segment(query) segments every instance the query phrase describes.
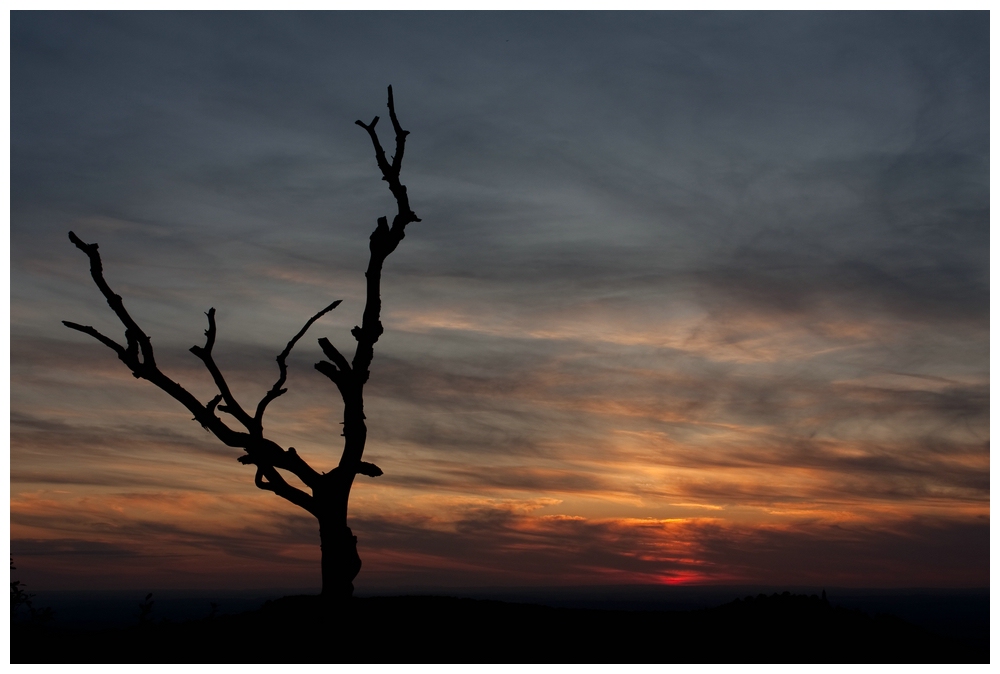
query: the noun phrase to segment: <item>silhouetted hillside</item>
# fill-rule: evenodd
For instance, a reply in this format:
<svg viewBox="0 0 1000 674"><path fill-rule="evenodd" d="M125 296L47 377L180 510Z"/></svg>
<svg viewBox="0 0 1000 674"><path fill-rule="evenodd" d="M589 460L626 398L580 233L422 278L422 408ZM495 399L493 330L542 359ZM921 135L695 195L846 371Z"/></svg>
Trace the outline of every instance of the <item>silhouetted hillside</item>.
<svg viewBox="0 0 1000 674"><path fill-rule="evenodd" d="M689 611L621 611L559 608L484 600L409 596L354 599L341 612L325 613L317 596L291 596L268 602L258 611L188 622L138 625L127 629L92 631L16 625L12 628L11 662L589 662L989 662L988 642L945 638L890 616L875 616L830 605L824 598L786 593L740 599L712 609Z"/></svg>

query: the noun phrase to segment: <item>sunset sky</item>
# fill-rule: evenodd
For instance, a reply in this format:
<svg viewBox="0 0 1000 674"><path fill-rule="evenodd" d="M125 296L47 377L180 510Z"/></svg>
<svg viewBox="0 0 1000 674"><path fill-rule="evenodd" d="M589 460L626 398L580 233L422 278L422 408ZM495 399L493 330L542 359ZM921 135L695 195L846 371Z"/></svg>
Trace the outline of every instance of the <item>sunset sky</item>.
<svg viewBox="0 0 1000 674"><path fill-rule="evenodd" d="M314 325L289 358L289 393L271 405L264 423L270 437L327 471L340 460L342 404L332 383L314 370L320 336L353 353L350 328L361 321L368 238L378 217L396 210L365 133L353 121L380 115L387 145L386 84L408 137L402 177L419 217L384 267L382 324L366 398L369 435L366 457L386 473L355 482L350 519L364 564L356 588L706 583L878 587L989 585L989 22L988 13L486 13L11 13L11 555L29 589L320 587L316 519L253 484L253 472L165 393L131 375L111 350L60 323L74 320L120 339L123 331L89 277L87 258L66 239L69 230L100 246L108 281L153 340L161 368L206 402L215 392L205 367L186 349L203 342L208 308L218 310L217 359L244 405L255 404L278 376L274 358L308 317L337 298L344 303Z"/></svg>

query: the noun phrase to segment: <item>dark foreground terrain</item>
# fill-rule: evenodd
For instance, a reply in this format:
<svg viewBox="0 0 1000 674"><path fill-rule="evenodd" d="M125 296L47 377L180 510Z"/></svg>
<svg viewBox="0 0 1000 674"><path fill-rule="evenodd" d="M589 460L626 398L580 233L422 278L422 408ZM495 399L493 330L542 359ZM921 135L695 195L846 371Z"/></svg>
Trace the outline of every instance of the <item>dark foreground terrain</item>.
<svg viewBox="0 0 1000 674"><path fill-rule="evenodd" d="M117 662L158 663L213 662L251 663L344 662L374 663L425 662L620 662L624 663L675 662L687 663L772 662L838 663L853 662L989 662L989 641L940 636L889 615L870 616L860 611L837 607L818 597L785 593L750 597L710 609L686 611L628 611L557 608L528 604L441 597L401 597L355 598L339 608L327 609L316 596L291 596L268 602L260 610L188 622L143 624L117 629L88 630L16 622L11 629L11 663L94 663Z"/></svg>

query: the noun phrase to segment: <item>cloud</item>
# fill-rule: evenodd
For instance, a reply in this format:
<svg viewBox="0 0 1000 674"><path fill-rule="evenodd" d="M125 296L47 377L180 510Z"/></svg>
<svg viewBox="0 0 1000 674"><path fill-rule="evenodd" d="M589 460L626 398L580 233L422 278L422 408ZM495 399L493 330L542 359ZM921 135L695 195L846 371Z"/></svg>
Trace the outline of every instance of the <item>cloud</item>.
<svg viewBox="0 0 1000 674"><path fill-rule="evenodd" d="M11 522L39 565L59 557L59 581L72 585L74 550L130 550L148 561L179 546L186 558L175 573L153 561L148 573L168 584L225 578L225 564L238 564L233 582L259 583L275 568L307 585L316 579L304 520L290 521L291 539L278 532L290 506L254 488L247 470L162 392L130 375L109 349L59 324L68 319L122 336L65 231L100 243L109 282L154 341L162 368L203 401L216 391L188 347L202 342L207 308L219 310L218 361L240 401L252 406L276 379L275 356L307 318L336 298L345 303L314 326L289 359L288 394L272 403L265 421L268 435L326 470L339 458L342 406L334 386L314 370L321 335L349 354L363 305L368 238L376 218L394 210L356 119L384 113L385 85L391 82L408 139L404 180L420 217L387 264L381 285L384 326L366 393L370 457L386 476L358 482L353 501L369 573L382 579L441 578L434 565L486 583L489 577L667 582L807 576L807 564L851 581L963 582L979 573L981 526L989 506L989 65L987 13L784 14L332 13L248 15L22 12L11 22ZM83 574L94 583L120 572L141 585L143 571L94 562ZM965 563L931 542L937 535L970 555ZM509 503L561 500L525 514ZM934 570L903 559L944 559Z"/></svg>
<svg viewBox="0 0 1000 674"><path fill-rule="evenodd" d="M354 530L363 534L365 552L373 569L368 581L375 585L390 585L415 577L428 584L475 586L479 584L528 585L552 582L549 568L559 567L561 584L602 581L609 583L752 582L788 585L802 584L907 586L936 584L949 579L970 587L987 583L988 567L984 554L988 543L988 522L984 519L959 520L911 518L855 523L805 521L789 526L749 526L712 518L667 520L621 519L592 520L578 517L534 516L500 507L474 509L452 522L406 519L360 518ZM914 568L912 558L926 559L928 564Z"/></svg>
<svg viewBox="0 0 1000 674"><path fill-rule="evenodd" d="M276 511L262 499L168 492L102 494L80 498L66 493L22 494L12 501L12 552L37 586L59 587L67 583L102 589L133 587L305 587L318 582L318 531L312 518L290 506Z"/></svg>

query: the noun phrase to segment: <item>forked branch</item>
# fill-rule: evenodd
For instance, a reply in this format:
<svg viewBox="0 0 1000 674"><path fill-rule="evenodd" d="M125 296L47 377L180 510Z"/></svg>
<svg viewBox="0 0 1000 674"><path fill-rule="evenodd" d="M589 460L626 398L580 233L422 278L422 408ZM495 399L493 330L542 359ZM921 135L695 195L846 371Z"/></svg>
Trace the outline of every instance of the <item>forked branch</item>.
<svg viewBox="0 0 1000 674"><path fill-rule="evenodd" d="M391 191L397 202L398 212L393 221L393 229L399 228L399 239L403 238L402 231L406 224L421 221L410 208L406 188L400 182L399 177L405 146L405 140L409 132L402 129L396 116L391 86L388 86L388 107L395 134L396 147L391 165L386 159L385 153L379 141L375 128L379 119L377 115L369 125L364 124L360 119L355 122L369 133L375 150L377 164L383 175L383 180L388 182Z"/></svg>
<svg viewBox="0 0 1000 674"><path fill-rule="evenodd" d="M361 326L356 326L350 331L358 343L351 363L325 338L318 341L329 361L316 362L315 368L335 382L345 403L344 422L345 448L338 468L352 479L354 474L360 473L374 477L382 474L378 467L361 461L367 435L363 405L363 388L369 377L369 369L374 353L374 345L382 334L380 284L383 263L404 237L406 224L421 221L410 207L405 186L399 181L408 131L402 129L395 112L391 85L388 89L388 108L395 135L395 153L390 164L375 129L380 118L375 117L369 125L357 119L356 124L365 129L369 135L375 152L376 162L396 201L397 213L390 228L387 217L379 217L375 228L370 237L370 259L366 274L366 302Z"/></svg>
<svg viewBox="0 0 1000 674"><path fill-rule="evenodd" d="M233 416L252 434L260 435L262 430L244 410L235 398L214 359L212 352L216 337L215 308L210 308L206 315L208 319L209 327L205 332L206 338L206 343L204 347L192 346L189 350L205 364L219 390L225 405L219 405L218 409Z"/></svg>
<svg viewBox="0 0 1000 674"><path fill-rule="evenodd" d="M229 446L244 447L250 437L231 429L214 414L216 402L207 407L185 389L161 372L156 365L151 341L127 312L120 297L112 291L103 276L103 267L97 244L86 244L71 231L68 238L90 258L91 276L114 312L124 326L127 346L123 347L113 340L105 336L92 327L66 321L62 322L69 328L88 334L115 351L136 377L150 381L184 405L202 425L210 430L222 441ZM139 359L140 349L143 357Z"/></svg>
<svg viewBox="0 0 1000 674"><path fill-rule="evenodd" d="M205 404L156 367L151 341L127 312L120 296L113 292L103 276L103 268L97 244L87 244L70 231L69 237L76 246L88 255L91 265L91 275L110 306L125 328L126 347L90 327L67 321L62 322L69 328L90 335L114 351L136 377L148 380L186 407L198 422L228 446L242 448L247 454L239 458L242 463L255 464L267 480L263 487L307 509L311 508L312 497L286 483L275 468L287 469L310 487L317 485L322 477L292 449L284 450L274 442L263 437L261 420L267 404L286 390L282 388L287 374L286 360L292 348L314 322L338 305L339 301L333 303L312 317L292 339L278 357L280 377L258 406L255 417L250 417L238 403L212 356L216 335L215 309L207 313L209 323L204 347L195 346L190 349L206 365L220 393ZM249 432L236 431L225 424L216 414L217 409L233 415Z"/></svg>
<svg viewBox="0 0 1000 674"><path fill-rule="evenodd" d="M150 340L135 322L125 309L121 297L113 292L106 282L103 276L103 267L97 244L86 244L70 230L69 238L76 246L87 255L90 261L90 271L93 279L110 307L126 328L126 337L131 348L134 342L141 348L143 359L141 364L136 357L133 364L126 361L135 374L133 365L155 368L155 360ZM96 337L101 341L110 346L106 340ZM125 351L135 351L134 347Z"/></svg>

